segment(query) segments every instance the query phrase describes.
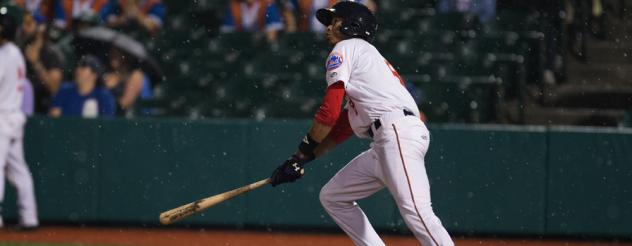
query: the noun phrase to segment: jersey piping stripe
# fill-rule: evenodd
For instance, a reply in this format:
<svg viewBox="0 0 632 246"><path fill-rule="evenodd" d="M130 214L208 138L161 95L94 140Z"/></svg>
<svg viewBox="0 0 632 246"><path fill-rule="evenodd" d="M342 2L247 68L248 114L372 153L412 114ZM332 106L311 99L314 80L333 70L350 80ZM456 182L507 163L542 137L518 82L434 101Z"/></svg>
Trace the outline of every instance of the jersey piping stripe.
<svg viewBox="0 0 632 246"><path fill-rule="evenodd" d="M426 224L421 215L416 204L412 187L404 159L399 138L399 135L397 130L395 124L392 124L396 137L399 152L402 163L402 164L406 177L409 188L410 193L416 213L418 217L422 223L425 229L432 240L435 244L435 245L439 246L439 245L435 238L434 238Z"/></svg>

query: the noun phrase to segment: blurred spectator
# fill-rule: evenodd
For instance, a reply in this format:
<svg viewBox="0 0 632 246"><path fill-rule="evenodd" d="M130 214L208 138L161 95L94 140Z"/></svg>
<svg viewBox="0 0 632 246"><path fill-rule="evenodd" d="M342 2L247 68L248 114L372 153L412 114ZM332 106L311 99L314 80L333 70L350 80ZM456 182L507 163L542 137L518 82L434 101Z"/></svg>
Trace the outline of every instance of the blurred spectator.
<svg viewBox="0 0 632 246"><path fill-rule="evenodd" d="M563 71L562 44L563 37L562 30L562 19L564 8L562 1L555 1L540 0L532 2L532 4L536 11L538 11L540 15L540 27L544 34L545 54L542 75L542 80L545 86L557 84L560 78L564 78Z"/></svg>
<svg viewBox="0 0 632 246"><path fill-rule="evenodd" d="M166 14L166 9L160 0L109 0L101 12L101 17L109 28L118 28L134 30L139 26L148 33L155 34L163 25Z"/></svg>
<svg viewBox="0 0 632 246"><path fill-rule="evenodd" d="M591 31L594 36L601 39L605 39L605 23L603 15L603 6L601 0L566 0L566 20L568 27L568 31L569 35L568 40L568 47L570 50L571 54L581 61L586 61L587 53L586 55L587 48L586 46L588 35Z"/></svg>
<svg viewBox="0 0 632 246"><path fill-rule="evenodd" d="M626 0L619 0L617 4L615 5L614 9L618 9L619 10L618 15L620 19L622 19L624 18L626 13L628 10L626 2Z"/></svg>
<svg viewBox="0 0 632 246"><path fill-rule="evenodd" d="M100 13L102 9L107 2L107 0L58 0L54 7L54 11L53 22L54 26L60 29L67 30L71 28L73 20L83 15L94 15Z"/></svg>
<svg viewBox="0 0 632 246"><path fill-rule="evenodd" d="M374 0L349 0L351 1L358 2L363 4L369 8L374 14L377 13L378 8L377 5ZM342 0L337 0L340 1Z"/></svg>
<svg viewBox="0 0 632 246"><path fill-rule="evenodd" d="M84 12L84 13L78 16L73 18L72 22L73 24L70 28L71 33L75 34L82 30L89 28L94 27L99 25L101 21L101 18L99 14L97 14L90 12Z"/></svg>
<svg viewBox="0 0 632 246"><path fill-rule="evenodd" d="M18 34L18 40L19 46L23 49L27 63L27 77L33 84L36 102L35 103L35 112L46 114L49 109L52 97L56 94L63 80L64 55L54 43L48 37L45 25L38 25L33 17L27 12L23 17L22 25Z"/></svg>
<svg viewBox="0 0 632 246"><path fill-rule="evenodd" d="M481 23L487 23L495 19L496 15L496 0L439 0L437 7L438 12L443 13L457 12L470 14L478 17Z"/></svg>
<svg viewBox="0 0 632 246"><path fill-rule="evenodd" d="M528 12L532 17L537 15L538 27L539 31L543 32L544 36L544 53L542 68L542 76L541 81L543 86L548 86L558 84L565 80L565 72L564 45L563 40L566 40L566 36L563 30L564 22L568 22L568 15L566 11L571 0L562 0L558 1L544 0L533 0L529 1L515 0L498 1L498 8L502 9L517 10L523 12Z"/></svg>
<svg viewBox="0 0 632 246"><path fill-rule="evenodd" d="M225 33L228 32L244 31L249 32L265 32L268 41L273 42L277 40L278 32L282 30L284 26L280 12L276 4L271 0L231 0L225 11L222 25L220 31Z"/></svg>
<svg viewBox="0 0 632 246"><path fill-rule="evenodd" d="M286 31L290 32L299 31L303 31L324 32L326 27L321 24L316 18L315 14L317 9L330 7L340 0L284 0L282 3L284 20L286 24ZM375 13L377 9L377 6L373 0L357 0L354 2L359 2L365 4L371 11Z"/></svg>
<svg viewBox="0 0 632 246"><path fill-rule="evenodd" d="M116 100L118 110L118 114L125 114L130 111L134 104L139 99L150 99L152 96L151 83L148 77L142 70L138 68L137 64L133 64L133 60L117 48L112 48L109 54L109 65L110 71L107 72L104 77L104 85L114 96Z"/></svg>
<svg viewBox="0 0 632 246"><path fill-rule="evenodd" d="M55 4L54 1L56 0L13 0L14 5L20 6L33 17L36 22L40 24L43 24L50 20Z"/></svg>
<svg viewBox="0 0 632 246"><path fill-rule="evenodd" d="M51 37L51 40L57 40L54 42L64 56L65 60L64 64L75 64L78 58L76 57L81 55L84 47L77 47L74 43L75 38L82 30L93 27L98 26L100 21L100 17L93 13L89 12L85 12L77 17L73 19L72 24L69 31L65 31L57 33L60 36L55 39ZM67 68L64 72L64 77L72 77L72 70Z"/></svg>
<svg viewBox="0 0 632 246"><path fill-rule="evenodd" d="M54 99L49 115L56 118L62 116L82 116L88 118L94 118L98 116L113 116L115 112L114 98L108 90L99 86L97 82L102 75L104 70L103 66L97 58L88 54L80 60L75 71L75 81L71 83L65 83L60 89Z"/></svg>

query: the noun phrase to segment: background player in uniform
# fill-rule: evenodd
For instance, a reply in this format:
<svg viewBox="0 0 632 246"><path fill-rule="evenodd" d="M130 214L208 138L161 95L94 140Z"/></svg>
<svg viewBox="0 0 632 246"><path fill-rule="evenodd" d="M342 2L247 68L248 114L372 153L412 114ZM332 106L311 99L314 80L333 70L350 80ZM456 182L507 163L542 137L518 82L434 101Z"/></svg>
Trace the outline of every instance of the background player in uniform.
<svg viewBox="0 0 632 246"><path fill-rule="evenodd" d="M298 151L278 167L271 176L273 186L294 181L303 175L305 164L326 152L345 140L353 133L361 138L373 138L371 148L360 154L339 171L321 190L320 197L322 205L339 226L348 234L356 245L385 245L355 201L369 196L385 187L389 190L397 204L401 215L409 228L424 246L453 245L451 238L432 210L429 184L423 160L429 145L429 132L419 117L420 113L412 97L403 86L403 82L395 70L371 43L377 29L377 22L372 13L363 5L352 2L339 2L330 9L320 9L317 13L318 20L327 27L326 35L329 42L335 45L326 62L326 80L328 85L325 96L311 128L298 147ZM346 106L341 115L342 99L347 98Z"/></svg>
<svg viewBox="0 0 632 246"><path fill-rule="evenodd" d="M22 54L18 48L12 41L15 36L16 26L16 21L7 8L0 6L0 120L0 177L4 178L6 174L7 180L17 189L17 195L21 229L33 229L38 226L38 222L32 177L24 158L23 147L23 131L26 117L21 110L23 94L22 89L25 78L25 62ZM4 179L0 181L0 203L4 197ZM0 226L2 226L2 221L0 216Z"/></svg>

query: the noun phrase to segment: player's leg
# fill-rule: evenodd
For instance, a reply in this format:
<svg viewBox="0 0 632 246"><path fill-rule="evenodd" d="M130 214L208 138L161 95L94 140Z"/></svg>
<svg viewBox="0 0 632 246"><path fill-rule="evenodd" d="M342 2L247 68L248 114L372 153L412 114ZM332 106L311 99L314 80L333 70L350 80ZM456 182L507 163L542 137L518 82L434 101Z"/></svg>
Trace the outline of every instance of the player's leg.
<svg viewBox="0 0 632 246"><path fill-rule="evenodd" d="M2 210L2 204L4 199L5 183L5 170L9 148L10 139L8 137L0 135L0 227L2 227L3 223L1 214Z"/></svg>
<svg viewBox="0 0 632 246"><path fill-rule="evenodd" d="M454 245L449 235L432 209L431 203L429 182L426 172L424 158L429 142L429 133L423 124L412 117L405 117L383 127L382 136L385 140L375 149L379 154L385 183L397 203L401 215L409 228L424 246L439 246Z"/></svg>
<svg viewBox="0 0 632 246"><path fill-rule="evenodd" d="M10 145L8 154L6 170L6 174L8 181L17 189L17 203L19 211L21 226L28 227L37 227L39 223L37 216L37 210L36 201L34 193L33 181L31 173L25 161L23 149L23 142L21 138L17 138Z"/></svg>
<svg viewBox="0 0 632 246"><path fill-rule="evenodd" d="M378 169L377 158L371 149L360 154L339 171L322 189L320 193L320 200L323 206L328 213L334 220L351 238L355 245L367 245L374 246L385 245L371 225L368 219L356 202L358 200L370 196L384 187L382 183L376 178L375 171Z"/></svg>

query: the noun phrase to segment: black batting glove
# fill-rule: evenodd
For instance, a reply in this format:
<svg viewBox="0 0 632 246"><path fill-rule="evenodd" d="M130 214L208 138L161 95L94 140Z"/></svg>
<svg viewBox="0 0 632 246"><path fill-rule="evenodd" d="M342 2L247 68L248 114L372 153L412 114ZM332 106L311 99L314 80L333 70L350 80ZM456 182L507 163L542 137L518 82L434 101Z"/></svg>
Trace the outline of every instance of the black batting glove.
<svg viewBox="0 0 632 246"><path fill-rule="evenodd" d="M303 161L295 155L293 155L285 161L279 166L275 169L271 176L271 183L273 187L283 183L293 182L298 179L302 177L304 173L304 161Z"/></svg>

